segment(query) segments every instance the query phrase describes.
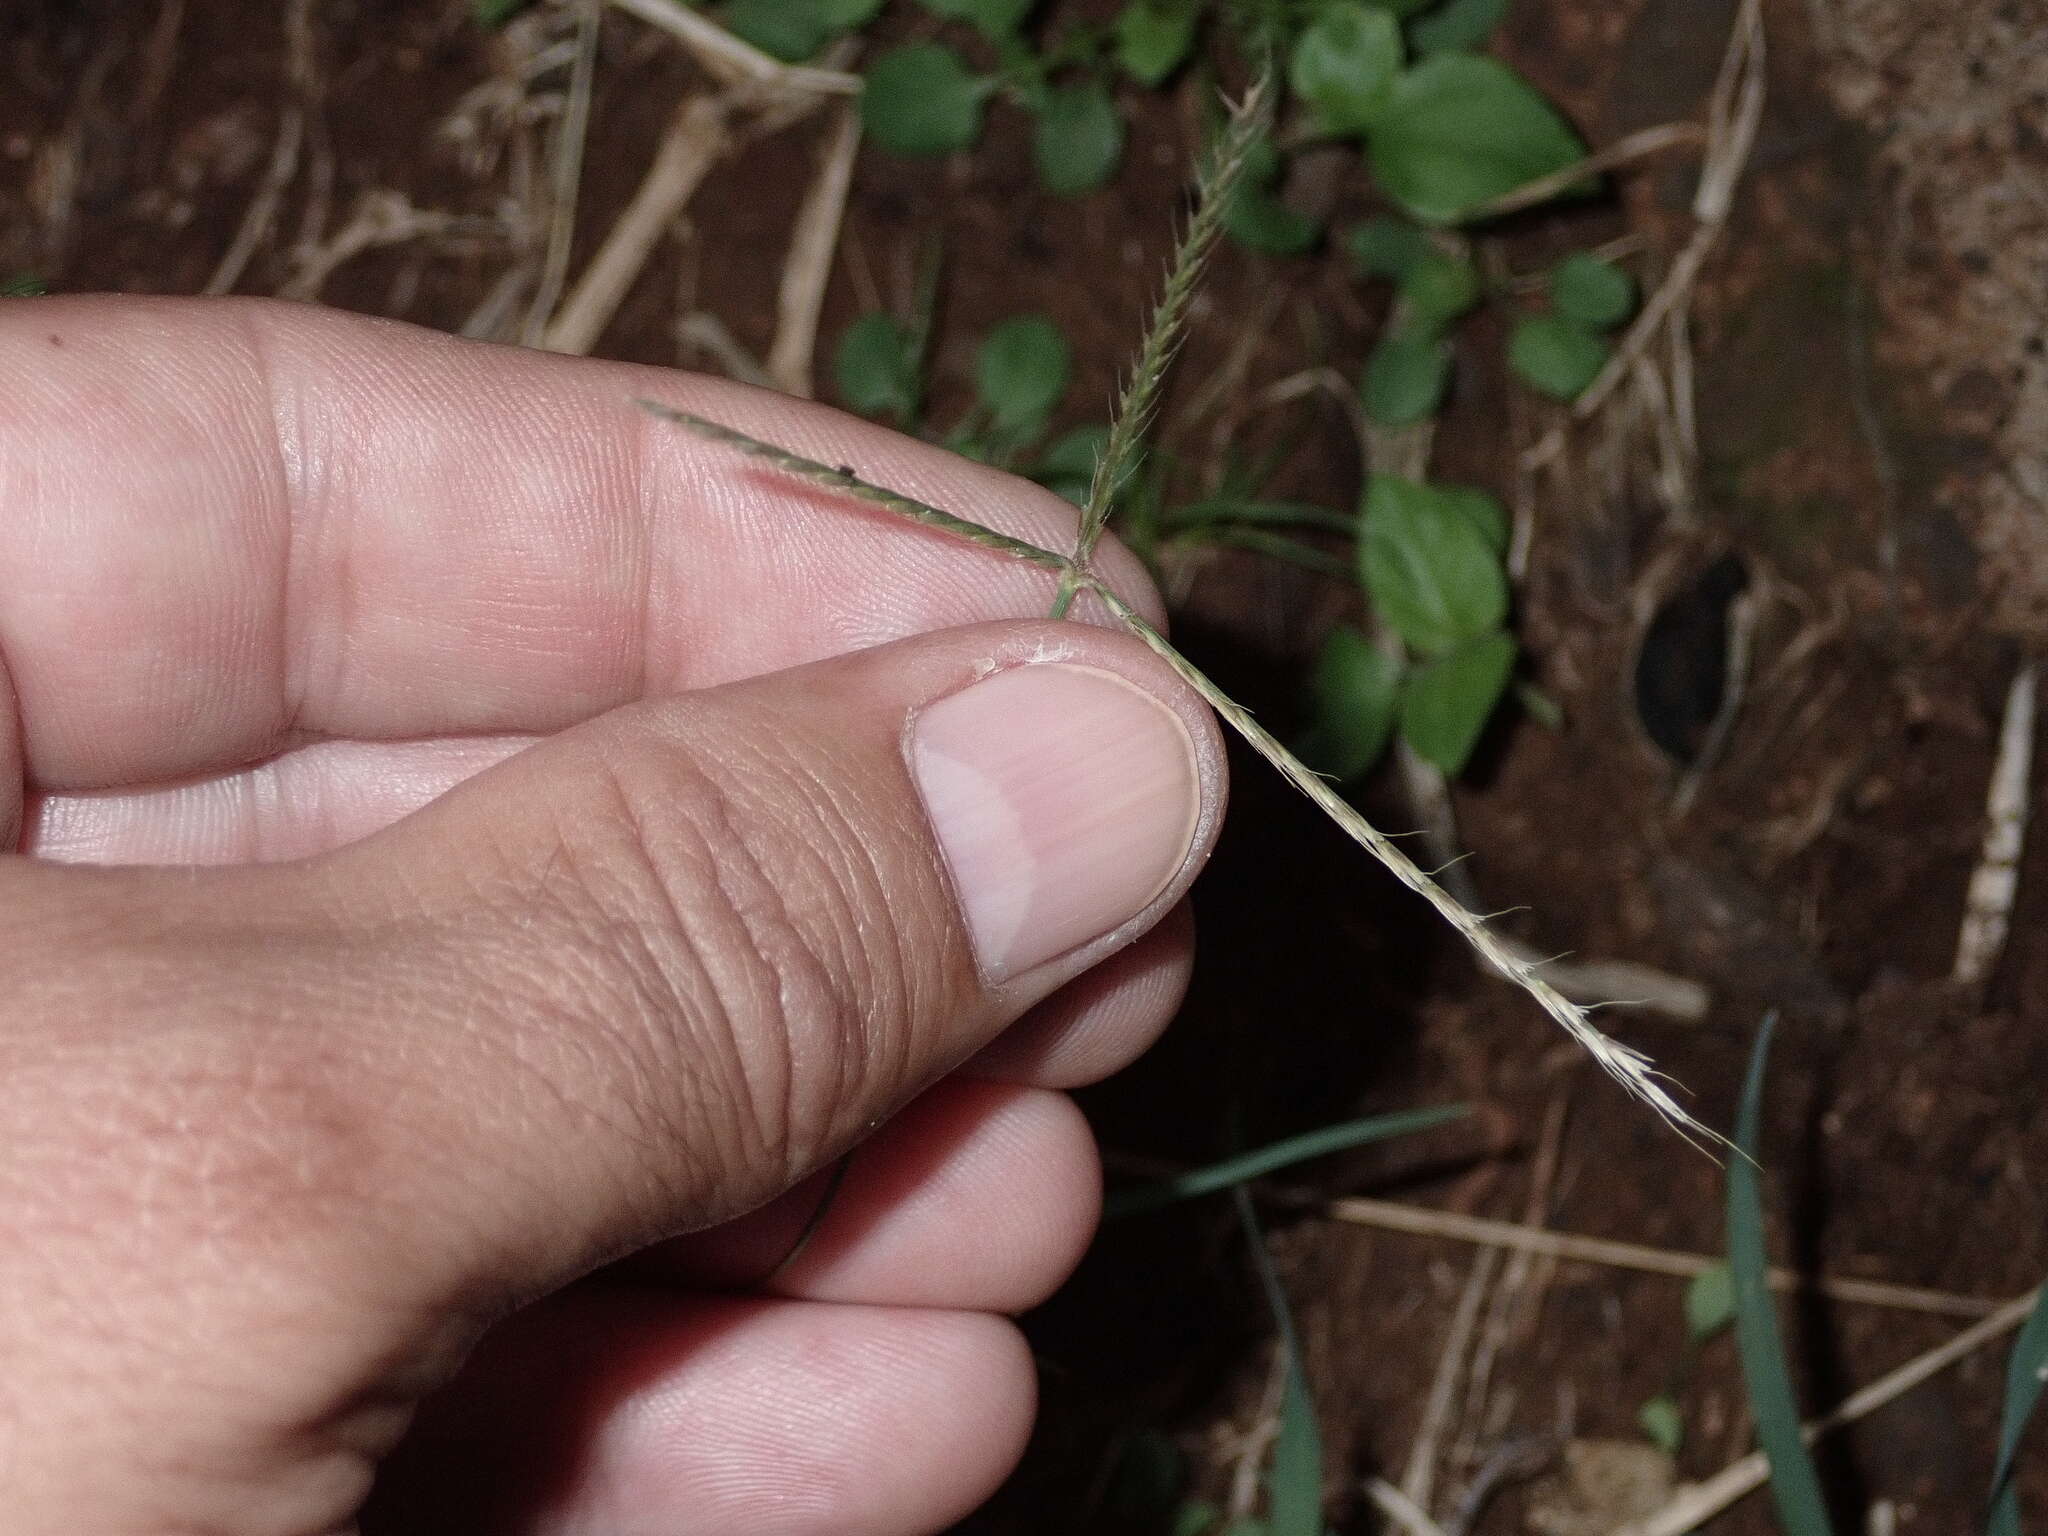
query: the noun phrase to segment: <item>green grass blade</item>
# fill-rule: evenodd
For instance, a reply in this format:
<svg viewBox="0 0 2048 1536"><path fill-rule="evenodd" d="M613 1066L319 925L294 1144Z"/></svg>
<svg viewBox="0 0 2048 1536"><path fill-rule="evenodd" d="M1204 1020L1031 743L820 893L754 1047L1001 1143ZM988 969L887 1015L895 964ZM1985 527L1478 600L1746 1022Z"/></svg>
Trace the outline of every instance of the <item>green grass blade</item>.
<svg viewBox="0 0 2048 1536"><path fill-rule="evenodd" d="M2018 1447L2043 1386L2043 1373L2048 1370L2048 1286L2043 1287L2013 1347L2008 1360L1999 1451L1992 1483L1991 1509L1986 1528L1988 1536L2020 1536L2021 1529L2018 1497L2013 1475Z"/></svg>
<svg viewBox="0 0 2048 1536"><path fill-rule="evenodd" d="M1729 1161L1727 1183L1727 1244L1734 1285L1738 1350L1759 1440L1771 1468L1770 1486L1783 1536L1832 1536L1815 1468L1802 1437L1799 1409L1790 1379L1775 1306L1768 1282L1759 1169L1755 1161L1765 1070L1777 1016L1771 1014L1761 1024L1742 1093L1735 1139L1737 1155Z"/></svg>
<svg viewBox="0 0 2048 1536"><path fill-rule="evenodd" d="M1344 1122L1295 1135L1222 1161L1111 1195L1105 1202L1104 1219L1131 1215L1236 1186L1301 1162L1372 1142L1421 1131L1466 1116L1470 1110L1461 1104L1396 1112Z"/></svg>
<svg viewBox="0 0 2048 1536"><path fill-rule="evenodd" d="M1250 498L1216 497L1186 504L1174 510L1167 518L1168 525L1175 528L1207 525L1221 522L1306 527L1316 528L1346 537L1356 537L1359 519L1353 514L1342 513L1315 504L1286 501L1264 501Z"/></svg>
<svg viewBox="0 0 2048 1536"><path fill-rule="evenodd" d="M1241 1184L1235 1190L1240 1220L1287 1359L1280 1414L1280 1426L1269 1466L1267 1536L1324 1536L1322 1509L1322 1454L1320 1431L1313 1400L1308 1388L1299 1341L1285 1293L1274 1269L1249 1195Z"/></svg>

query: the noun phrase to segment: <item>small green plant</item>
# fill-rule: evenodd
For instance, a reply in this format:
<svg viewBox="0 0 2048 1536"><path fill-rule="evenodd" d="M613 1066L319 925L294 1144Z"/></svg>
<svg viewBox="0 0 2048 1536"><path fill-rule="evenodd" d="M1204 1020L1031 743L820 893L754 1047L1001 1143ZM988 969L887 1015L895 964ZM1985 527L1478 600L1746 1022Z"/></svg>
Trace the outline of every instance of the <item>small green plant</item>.
<svg viewBox="0 0 2048 1536"><path fill-rule="evenodd" d="M0 280L0 298L14 298L42 296L48 292L47 285L41 277L31 273L22 273Z"/></svg>
<svg viewBox="0 0 2048 1536"><path fill-rule="evenodd" d="M1669 1455L1676 1455L1682 1444L1686 1427L1676 1393L1695 1368L1701 1348L1727 1328L1734 1318L1734 1293L1732 1272L1726 1263L1711 1266L1694 1276L1685 1291L1684 1306L1687 1333L1685 1349L1667 1389L1645 1401L1638 1409L1637 1420L1646 1437Z"/></svg>
<svg viewBox="0 0 2048 1536"><path fill-rule="evenodd" d="M1549 313L1524 316L1516 325L1509 347L1509 362L1518 376L1532 388L1561 402L1576 399L1604 369L1612 352L1609 335L1632 316L1638 299L1633 279L1613 264L1584 252L1567 256L1548 275Z"/></svg>
<svg viewBox="0 0 2048 1536"><path fill-rule="evenodd" d="M842 333L833 358L838 396L849 408L934 440L970 457L1022 471L1077 501L1085 500L1088 481L1106 435L1106 428L1081 426L1047 443L1048 428L1072 381L1072 347L1051 320L1035 313L1011 317L991 329L978 345L973 370L974 402L950 430L936 430L925 418L926 385L923 352L929 325L906 323L879 311L858 316Z"/></svg>

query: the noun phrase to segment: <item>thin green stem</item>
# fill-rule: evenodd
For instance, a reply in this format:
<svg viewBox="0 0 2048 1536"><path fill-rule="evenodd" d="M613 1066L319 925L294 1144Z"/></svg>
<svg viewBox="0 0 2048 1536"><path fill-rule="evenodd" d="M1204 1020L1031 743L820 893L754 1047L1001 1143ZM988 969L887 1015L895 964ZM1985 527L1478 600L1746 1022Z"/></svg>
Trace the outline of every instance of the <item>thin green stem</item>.
<svg viewBox="0 0 2048 1536"><path fill-rule="evenodd" d="M1170 542L1170 547L1185 549L1198 548L1205 545L1242 548L1286 562L1339 581L1355 581L1355 568L1353 564L1299 540L1263 529L1211 525L1176 535Z"/></svg>

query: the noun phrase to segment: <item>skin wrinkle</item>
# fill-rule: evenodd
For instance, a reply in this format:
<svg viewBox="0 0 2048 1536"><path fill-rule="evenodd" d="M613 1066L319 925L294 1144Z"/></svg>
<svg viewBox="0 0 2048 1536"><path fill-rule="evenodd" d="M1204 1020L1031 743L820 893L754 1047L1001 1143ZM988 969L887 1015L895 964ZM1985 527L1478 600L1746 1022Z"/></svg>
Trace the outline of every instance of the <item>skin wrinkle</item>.
<svg viewBox="0 0 2048 1536"><path fill-rule="evenodd" d="M837 783L830 775L808 772L808 759L798 759L795 770L806 773L801 790L786 803L802 806L814 835L795 838L795 845L824 870L819 887L843 892L846 899L829 904L842 975L860 974L865 984L851 989L865 1006L839 1010L837 1103L857 1102L862 1079L879 1079L902 1087L911 1083L910 1060L917 1046L880 1025L882 1020L922 1018L912 1005L917 967L915 947L906 941L906 933L943 934L947 929L920 926L915 915L905 913L883 868L883 851L859 834L859 801L873 786ZM861 923L860 915L888 911L896 918L883 932ZM877 955L877 940L887 941L888 953ZM891 803L886 792L873 797L878 805ZM856 803L850 807L841 803L841 795ZM845 994L828 988L827 997Z"/></svg>
<svg viewBox="0 0 2048 1536"><path fill-rule="evenodd" d="M821 1096L817 1055L828 1056L833 1087L822 1091L822 1097L843 1101L844 1085L853 1071L847 1050L845 993L862 993L862 976L849 971L846 988L835 987L826 963L792 915L756 846L752 816L733 816L731 800L722 792L710 803L719 820L705 837L710 848L725 848L734 857L710 857L710 873L724 910L734 918L742 936L738 953L760 963L748 970L758 998L773 994L773 1004L764 1010L776 1026L762 1033L775 1060L772 1085L765 1091L752 1072L746 1075L750 1101L756 1110L772 1097L779 1117L761 1150L775 1158L788 1182L810 1171L820 1157L819 1146L799 1140L795 1127L813 1127L815 1143L831 1139L841 1116L831 1108L821 1117L809 1112L805 1100ZM827 881L823 887L835 900L839 894Z"/></svg>
<svg viewBox="0 0 2048 1536"><path fill-rule="evenodd" d="M633 927L675 1005L665 1016L688 1027L693 1043L675 1059L685 1078L692 1064L709 1059L723 1064L716 1076L725 1090L705 1100L731 1128L734 1157L740 1167L789 1165L792 1062L786 1048L791 1029L769 961L728 888L725 850L752 864L751 850L737 832L725 791L702 765L684 753L652 766L649 792L629 781L628 764L609 753L594 753L593 764L613 808L609 823L625 836L606 841L625 844L628 896L620 905L626 912L644 908L650 895L661 921ZM780 1058L773 1091L763 1091L761 1052L746 1050L744 1037L755 1035L770 1043L768 1058ZM706 884L707 893L679 893L670 869ZM659 840L645 806L661 805ZM766 1111L770 1102L782 1103L781 1119L771 1119ZM680 960L663 952L680 947ZM759 1028L742 1029L740 1019Z"/></svg>
<svg viewBox="0 0 2048 1536"><path fill-rule="evenodd" d="M588 959L589 993L584 1010L570 1016L587 1019L592 1028L570 1027L566 1036L657 1045L671 1036L673 1022L726 1016L693 932L672 918L667 924L632 917L643 883L617 879L620 868L639 865L638 854L622 865L578 852L585 840L558 815L556 846L531 889L551 907L567 915L575 935L565 949ZM644 1050L620 1049L616 1058L630 1062L632 1079L644 1088L633 1120L636 1140L659 1151L650 1167L659 1171L688 1161L688 1138L676 1135L676 1128L732 1120L729 1096L705 1091L713 1079L736 1080L741 1073L730 1058L723 1072L696 1070L705 1062L734 1056L718 1047L732 1035L731 1029L699 1030L698 1048L657 1059ZM722 1171L698 1164L663 1180L668 1194L698 1205L718 1186ZM623 790L603 779L593 802L611 800L614 825L633 825L633 815ZM557 1101L604 1123L619 1123L594 1106L567 1097L551 1082ZM589 818L593 803L572 808L570 815ZM621 1029L620 991L631 994ZM581 900L561 900L564 886ZM555 870L566 867L569 878L556 879Z"/></svg>

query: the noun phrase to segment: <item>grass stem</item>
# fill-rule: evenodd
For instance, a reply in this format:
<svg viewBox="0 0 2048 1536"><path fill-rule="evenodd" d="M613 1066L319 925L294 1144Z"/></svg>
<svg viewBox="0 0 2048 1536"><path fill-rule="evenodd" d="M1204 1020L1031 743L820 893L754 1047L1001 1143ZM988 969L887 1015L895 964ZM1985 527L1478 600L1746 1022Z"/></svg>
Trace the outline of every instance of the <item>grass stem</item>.
<svg viewBox="0 0 2048 1536"><path fill-rule="evenodd" d="M1249 746L1404 885L1426 900L1493 970L1522 989L1611 1075L1683 1133L1726 1145L1726 1140L1700 1123L1671 1097L1645 1054L1615 1040L1593 1025L1584 1009L1567 998L1539 974L1538 967L1492 933L1482 918L1460 903L1393 842L1174 647L1156 628L1089 570L1084 561L1005 535L854 475L699 416L641 398L639 407L708 441L723 444L821 488L836 491L1005 556L1058 572L1063 592L1095 594L1111 615L1202 697Z"/></svg>

